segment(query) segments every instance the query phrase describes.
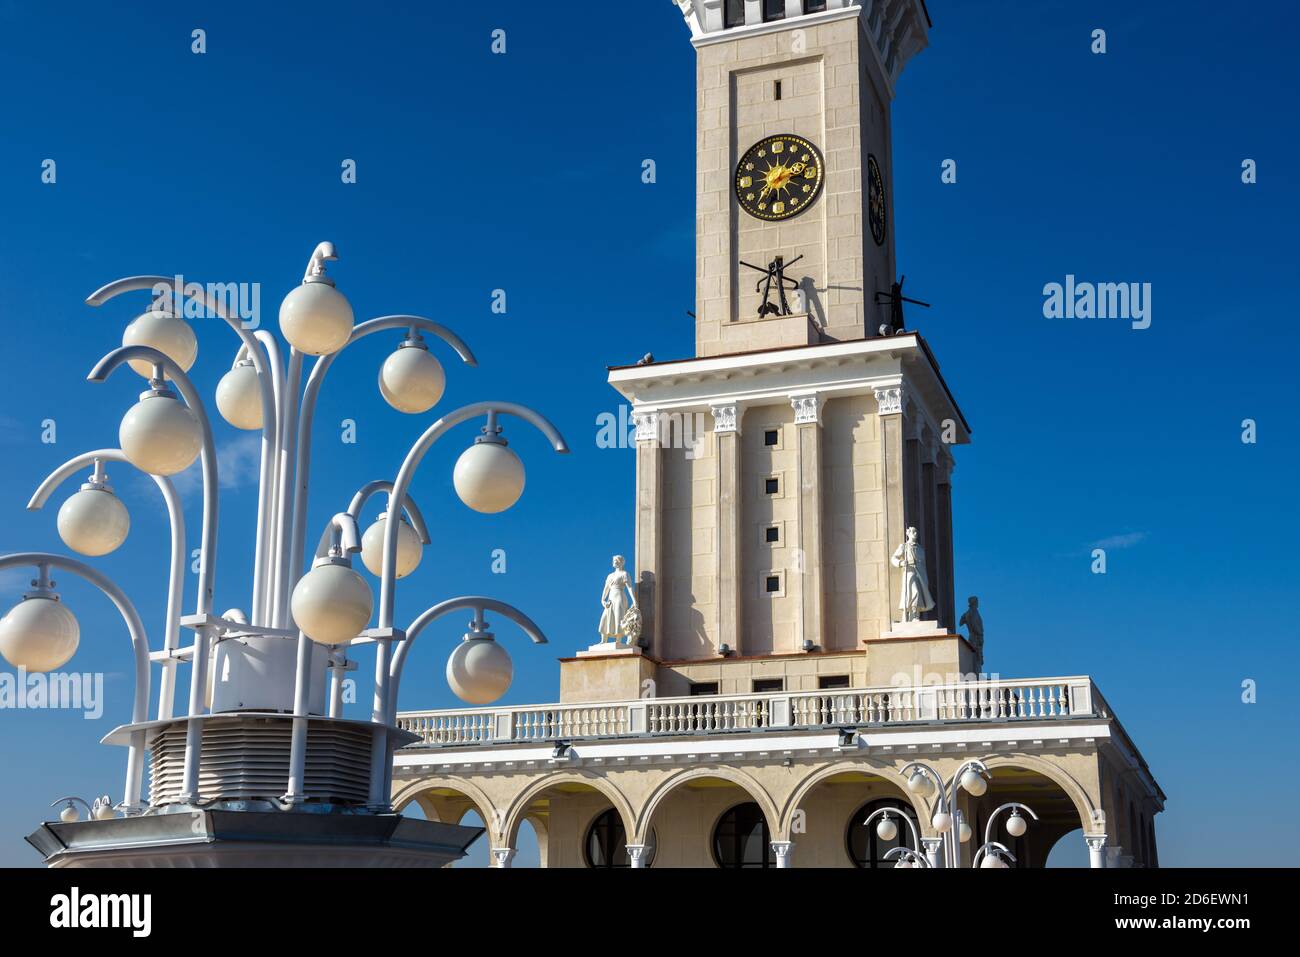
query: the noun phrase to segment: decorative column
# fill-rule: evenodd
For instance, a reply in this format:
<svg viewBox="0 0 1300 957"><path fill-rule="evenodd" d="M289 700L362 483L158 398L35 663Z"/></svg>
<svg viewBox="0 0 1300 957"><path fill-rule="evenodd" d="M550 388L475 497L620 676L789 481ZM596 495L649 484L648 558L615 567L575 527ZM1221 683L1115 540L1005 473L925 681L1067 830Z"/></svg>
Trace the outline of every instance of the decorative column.
<svg viewBox="0 0 1300 957"><path fill-rule="evenodd" d="M1089 866L1093 869L1101 869L1106 866L1104 855L1107 838L1107 834L1099 835L1085 835L1085 840L1089 853Z"/></svg>
<svg viewBox="0 0 1300 957"><path fill-rule="evenodd" d="M776 857L776 867L779 869L784 869L792 867L792 858L794 845L792 841L772 841L770 845Z"/></svg>
<svg viewBox="0 0 1300 957"><path fill-rule="evenodd" d="M943 855L943 843L944 839L941 837L922 837L921 840L926 858L931 868L940 868L944 866Z"/></svg>
<svg viewBox="0 0 1300 957"><path fill-rule="evenodd" d="M492 863L492 867L502 869L509 869L518 850L507 847L496 847L491 849Z"/></svg>
<svg viewBox="0 0 1300 957"><path fill-rule="evenodd" d="M878 387L874 391L879 416L884 496L884 521L882 531L884 542L882 571L880 580L887 583L887 615L884 629L888 630L897 612L894 607L901 590L901 570L893 568L888 558L902 540L906 529L903 478L904 474L903 463L904 446L902 414L904 405L904 387L900 384Z"/></svg>
<svg viewBox="0 0 1300 957"><path fill-rule="evenodd" d="M638 845L632 844L625 845L630 859L632 869L643 869L648 867L650 855L650 845L642 844Z"/></svg>
<svg viewBox="0 0 1300 957"><path fill-rule="evenodd" d="M718 616L716 633L718 645L727 645L737 653L741 653L740 626L741 592L740 514L741 500L740 475L740 420L743 410L735 403L711 405L717 446L716 495L717 520L716 525Z"/></svg>
<svg viewBox="0 0 1300 957"><path fill-rule="evenodd" d="M817 394L791 395L791 403L794 410L797 439L797 457L796 468L798 503L797 516L797 549L791 570L797 583L800 606L796 647L802 649L807 641L818 647L823 647L825 634L823 568L823 524L821 399Z"/></svg>
<svg viewBox="0 0 1300 957"><path fill-rule="evenodd" d="M942 585L940 585L937 522L936 454L933 444L933 435L926 429L917 429L923 436L920 442L920 460L919 481L920 503L919 511L922 523L919 527L920 539L925 550L927 580L931 583L935 607L932 613L935 619L947 625L952 624L944 619L944 604L940 597ZM939 591L934 591L936 584L941 586Z"/></svg>
<svg viewBox="0 0 1300 957"><path fill-rule="evenodd" d="M657 632L658 622L662 620L663 588L660 581L662 568L663 454L659 431L659 413L655 411L634 411L631 417L635 426L636 468L635 564L637 601L642 613L642 638L651 654L665 654L667 642Z"/></svg>
<svg viewBox="0 0 1300 957"><path fill-rule="evenodd" d="M946 447L939 446L935 473L936 483L936 536L937 540L938 592L935 597L940 607L940 620L951 632L958 632L955 599L954 560L952 528L951 475L954 465L953 457Z"/></svg>

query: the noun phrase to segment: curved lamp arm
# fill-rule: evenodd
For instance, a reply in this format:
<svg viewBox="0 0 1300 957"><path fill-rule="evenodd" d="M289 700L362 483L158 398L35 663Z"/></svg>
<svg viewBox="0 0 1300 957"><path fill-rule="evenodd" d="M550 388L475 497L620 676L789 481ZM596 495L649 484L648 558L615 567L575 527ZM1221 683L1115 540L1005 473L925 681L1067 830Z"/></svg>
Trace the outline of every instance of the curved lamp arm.
<svg viewBox="0 0 1300 957"><path fill-rule="evenodd" d="M226 322L240 339L242 344L237 357L247 356L253 363L257 376L262 413L262 466L259 485L258 530L255 541L254 606L251 610L255 622L263 619L260 599L265 577L263 570L269 545L265 540L264 521L268 524L271 505L266 500L270 495L270 461L277 444L279 423L277 392L273 387L273 374L280 374L278 363L273 367L264 351L258 347L258 337L237 318L230 315L222 301L208 293L207 287L197 283L190 284L178 283L176 277L143 275L119 279L96 290L85 301L87 305L98 307L122 294L143 290L154 291L160 287L170 288L177 299L190 298L199 302Z"/></svg>
<svg viewBox="0 0 1300 957"><path fill-rule="evenodd" d="M53 567L72 573L93 585L112 601L124 620L131 640L134 659L135 685L132 708L132 725L146 722L150 689L150 665L147 634L138 612L122 590L109 578L94 568L80 561L52 553L26 552L0 556L0 570L24 566L34 566L40 569ZM143 732L134 732L129 750L124 802L127 807L139 806L142 787L144 744Z"/></svg>
<svg viewBox="0 0 1300 957"><path fill-rule="evenodd" d="M85 301L88 306L97 307L124 293L142 290L153 290L160 286L170 287L178 298L186 297L195 299L226 322L240 338L257 371L262 402L264 431L274 440L275 402L270 383L270 376L265 355L257 346L253 333L236 318L230 315L220 300L208 294L205 287L197 283L184 285L178 284L175 277L151 276L146 275L123 278L107 284L93 292Z"/></svg>
<svg viewBox="0 0 1300 957"><path fill-rule="evenodd" d="M986 827L985 844L993 843L992 839L995 821L997 817L1002 811L1013 808L1025 810L1036 821L1040 820L1037 814L1028 806L1019 802L1010 802L997 807L990 815Z"/></svg>
<svg viewBox="0 0 1300 957"><path fill-rule="evenodd" d="M306 529L306 506L309 487L312 431L316 406L325 375L339 355L351 344L369 335L386 330L401 328L415 328L432 334L448 343L457 353L465 364L475 368L478 363L473 353L460 337L444 326L423 317L404 315L391 315L365 321L354 327L348 342L336 352L319 357L312 367L304 388L300 413L296 452L293 512L294 517L290 551L295 561L303 561Z"/></svg>
<svg viewBox="0 0 1300 957"><path fill-rule="evenodd" d="M344 554L359 552L361 548L361 536L355 516L347 512L339 512L334 515L324 529L316 553L316 558L326 557L333 546L337 545Z"/></svg>
<svg viewBox="0 0 1300 957"><path fill-rule="evenodd" d="M346 512L358 520L361 512L369 498L378 493L385 492L390 493L389 511L392 511L391 496L393 482L385 480L376 480L368 483L355 494ZM431 543L431 536L426 522L421 512L411 496L407 495L403 505L403 509L422 544L427 545Z"/></svg>
<svg viewBox="0 0 1300 957"><path fill-rule="evenodd" d="M174 382L201 425L203 446L201 456L204 491L203 517L198 585L197 614L211 614L212 609L216 548L216 526L218 506L218 481L215 448L211 424L201 397L186 373L169 357L154 348L136 345L121 347L112 351L99 360L88 376L88 381L103 382L120 366L132 359L140 359L164 371Z"/></svg>
<svg viewBox="0 0 1300 957"><path fill-rule="evenodd" d="M864 826L869 827L871 823L876 817L888 815L892 812L898 814L905 822L912 839L912 848L908 849L903 847L891 849L885 856L905 850L911 851L914 859L919 859L918 855L922 845L915 823L907 813L895 808L881 808L869 815L867 819L863 822Z"/></svg>
<svg viewBox="0 0 1300 957"><path fill-rule="evenodd" d="M1010 859L1013 864L1017 863L1017 859L1013 853L1002 843L995 841L989 841L976 850L972 858L972 868L979 868L981 859L986 856L990 849L995 849Z"/></svg>
<svg viewBox="0 0 1300 957"><path fill-rule="evenodd" d="M390 668L389 705L388 723L394 723L396 714L396 704L402 673L412 643L425 628L436 620L452 612L468 609L475 611L474 630L483 631L486 625L483 614L489 610L516 623L532 641L538 644L547 643L547 639L535 622L520 610L502 601L480 596L465 596L444 601L425 610L410 625L394 651Z"/></svg>
<svg viewBox="0 0 1300 957"><path fill-rule="evenodd" d="M569 449L563 437L552 423L538 413L524 406L513 403L494 401L486 401L465 406L441 418L428 428L412 446L400 467L391 492L392 499L404 502L415 472L430 447L453 427L478 415L493 416L504 414L514 415L533 425L547 437L557 453L567 454ZM398 523L386 523L384 541L378 623L379 628L391 628L393 623Z"/></svg>
<svg viewBox="0 0 1300 957"><path fill-rule="evenodd" d="M913 761L904 766L899 772L903 775L908 775L910 771L914 769L930 779L935 786L937 797L937 810L931 810L930 815L932 819L936 812L949 812L945 783L935 770L920 761Z"/></svg>
<svg viewBox="0 0 1300 957"><path fill-rule="evenodd" d="M168 477L144 473L152 479L159 489L165 501L169 521L171 542L169 575L164 634L164 650L173 651L180 647L179 625L185 569L186 552L184 516L180 500L173 483ZM92 466L101 461L111 461L131 464L121 449L99 449L84 453L69 460L51 472L39 486L27 505L28 510L41 510L58 486L87 466ZM174 696L176 659L168 659L161 678L158 719L172 718Z"/></svg>

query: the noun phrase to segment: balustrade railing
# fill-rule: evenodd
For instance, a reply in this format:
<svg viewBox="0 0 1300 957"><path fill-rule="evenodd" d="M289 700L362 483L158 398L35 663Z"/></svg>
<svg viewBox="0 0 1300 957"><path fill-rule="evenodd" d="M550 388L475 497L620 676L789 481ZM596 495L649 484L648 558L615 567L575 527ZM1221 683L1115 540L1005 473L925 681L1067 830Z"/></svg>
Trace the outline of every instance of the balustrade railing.
<svg viewBox="0 0 1300 957"><path fill-rule="evenodd" d="M1040 720L1105 714L1103 701L1088 677L979 681L945 685L641 699L632 701L537 705L509 708L405 712L398 714L398 726L419 736L424 745L451 746L638 735L691 735L762 730L903 724L908 723Z"/></svg>

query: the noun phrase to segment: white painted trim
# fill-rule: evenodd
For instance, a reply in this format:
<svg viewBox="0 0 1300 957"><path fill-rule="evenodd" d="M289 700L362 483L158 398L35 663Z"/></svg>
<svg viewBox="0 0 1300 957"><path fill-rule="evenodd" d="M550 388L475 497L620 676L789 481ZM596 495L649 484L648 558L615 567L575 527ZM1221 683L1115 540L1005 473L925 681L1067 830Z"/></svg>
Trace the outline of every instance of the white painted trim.
<svg viewBox="0 0 1300 957"><path fill-rule="evenodd" d="M708 32L692 37L691 43L696 48L737 39L758 36L800 28L816 26L822 24L861 16L861 7L851 6L809 14L804 14L796 18L786 18L769 22L762 22ZM875 41L870 41L873 48ZM791 26L797 23L797 27Z"/></svg>

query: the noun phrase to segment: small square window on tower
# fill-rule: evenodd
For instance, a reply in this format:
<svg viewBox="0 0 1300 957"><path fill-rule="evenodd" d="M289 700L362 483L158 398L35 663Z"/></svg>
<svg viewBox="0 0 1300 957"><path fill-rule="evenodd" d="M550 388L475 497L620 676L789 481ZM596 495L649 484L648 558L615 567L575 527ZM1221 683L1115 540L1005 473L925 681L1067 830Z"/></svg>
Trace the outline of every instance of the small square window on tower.
<svg viewBox="0 0 1300 957"><path fill-rule="evenodd" d="M765 576L765 591L770 594L779 593L781 590L781 580L779 575L774 574Z"/></svg>
<svg viewBox="0 0 1300 957"><path fill-rule="evenodd" d="M779 445L780 434L779 430L774 429L764 430L764 447L774 447Z"/></svg>
<svg viewBox="0 0 1300 957"><path fill-rule="evenodd" d="M769 477L765 479L764 489L766 494L771 495L778 495L780 492L780 481L778 477Z"/></svg>
<svg viewBox="0 0 1300 957"><path fill-rule="evenodd" d="M782 94L783 92L781 79L774 82L774 100L779 101L782 99Z"/></svg>
<svg viewBox="0 0 1300 957"><path fill-rule="evenodd" d="M774 544L780 542L780 527L775 525L770 526L766 526L764 530L764 542Z"/></svg>

